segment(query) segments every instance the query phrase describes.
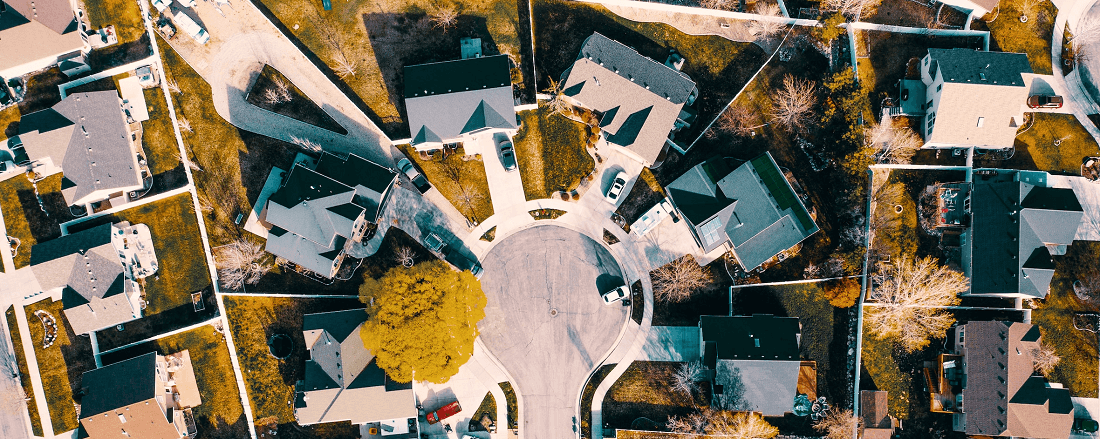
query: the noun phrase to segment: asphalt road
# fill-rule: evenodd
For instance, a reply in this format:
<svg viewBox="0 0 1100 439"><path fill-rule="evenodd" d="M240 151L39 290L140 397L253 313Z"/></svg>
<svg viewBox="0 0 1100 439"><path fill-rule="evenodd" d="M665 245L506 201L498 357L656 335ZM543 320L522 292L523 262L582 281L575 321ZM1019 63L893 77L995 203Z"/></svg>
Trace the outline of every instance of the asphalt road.
<svg viewBox="0 0 1100 439"><path fill-rule="evenodd" d="M24 439L29 437L23 417L27 410L26 404L22 398L21 389L18 376L14 376L18 371L15 365L15 359L6 340L0 340L0 437L7 439ZM4 332L0 329L0 337L4 337Z"/></svg>
<svg viewBox="0 0 1100 439"><path fill-rule="evenodd" d="M486 346L500 361L516 382L513 383L524 404L520 414L524 436L530 439L556 439L572 437L577 397L588 373L609 351L628 316L628 308L616 303L604 306L599 292L622 284L620 266L603 246L584 235L559 226L540 225L509 236L492 248L482 262L485 272L481 282L488 299L485 319L478 325Z"/></svg>

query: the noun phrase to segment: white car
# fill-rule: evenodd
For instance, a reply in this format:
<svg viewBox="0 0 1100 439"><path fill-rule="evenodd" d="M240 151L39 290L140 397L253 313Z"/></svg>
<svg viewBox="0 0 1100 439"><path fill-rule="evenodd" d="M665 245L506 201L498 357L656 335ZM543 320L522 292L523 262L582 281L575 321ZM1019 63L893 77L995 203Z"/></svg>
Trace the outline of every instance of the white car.
<svg viewBox="0 0 1100 439"><path fill-rule="evenodd" d="M603 302L604 300L605 305L609 305L615 302L620 301L627 297L629 293L627 285L623 285L602 294Z"/></svg>
<svg viewBox="0 0 1100 439"><path fill-rule="evenodd" d="M612 204L616 204L619 200L621 194L626 184L628 178L626 173L620 170L615 176L610 187L605 195L605 200Z"/></svg>

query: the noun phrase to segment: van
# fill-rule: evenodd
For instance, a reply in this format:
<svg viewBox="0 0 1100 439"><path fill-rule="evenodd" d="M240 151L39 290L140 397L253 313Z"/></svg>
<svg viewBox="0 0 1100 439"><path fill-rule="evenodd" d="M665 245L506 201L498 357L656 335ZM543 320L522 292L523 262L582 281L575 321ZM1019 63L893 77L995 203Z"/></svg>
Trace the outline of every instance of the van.
<svg viewBox="0 0 1100 439"><path fill-rule="evenodd" d="M206 30L204 29L190 17L181 11L177 11L174 18L178 26L185 32L201 44L206 44L210 39L210 37Z"/></svg>

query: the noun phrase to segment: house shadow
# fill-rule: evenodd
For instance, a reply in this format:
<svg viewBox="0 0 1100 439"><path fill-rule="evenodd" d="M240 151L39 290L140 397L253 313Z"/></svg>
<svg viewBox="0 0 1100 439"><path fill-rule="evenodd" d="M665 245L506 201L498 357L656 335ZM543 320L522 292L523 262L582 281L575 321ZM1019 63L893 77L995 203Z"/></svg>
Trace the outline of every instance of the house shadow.
<svg viewBox="0 0 1100 439"><path fill-rule="evenodd" d="M463 38L480 38L482 42L482 55L487 56L499 54L499 49L488 30L485 17L460 15L453 26L445 30L434 24L429 16L422 13L368 13L361 16L391 101L396 106L404 121L401 125L402 134L398 137L410 137L407 121L408 116L404 103L404 66L461 59L459 41Z"/></svg>
<svg viewBox="0 0 1100 439"><path fill-rule="evenodd" d="M733 304L733 315L743 315L766 314L774 315L778 317L787 317L786 310L776 296L775 291L767 287L749 287L739 289L734 291Z"/></svg>
<svg viewBox="0 0 1100 439"><path fill-rule="evenodd" d="M238 159L242 185L246 191L246 195L249 205L254 205L258 200L268 176L274 167L289 171L299 148L286 142L244 130L238 128L238 133L246 147L242 150L238 150Z"/></svg>

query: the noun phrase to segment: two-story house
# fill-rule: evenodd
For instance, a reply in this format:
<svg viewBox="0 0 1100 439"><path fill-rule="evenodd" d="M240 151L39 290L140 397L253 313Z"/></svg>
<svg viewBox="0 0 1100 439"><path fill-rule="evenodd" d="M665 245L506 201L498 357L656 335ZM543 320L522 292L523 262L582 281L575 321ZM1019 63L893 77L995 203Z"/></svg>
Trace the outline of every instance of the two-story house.
<svg viewBox="0 0 1100 439"><path fill-rule="evenodd" d="M85 56L91 48L70 0L1 0L0 5L0 55L0 78L9 79L56 65L67 75L72 76L91 70L86 63Z"/></svg>
<svg viewBox="0 0 1100 439"><path fill-rule="evenodd" d="M198 432L190 409L202 404L189 352L185 350L175 354L162 356L151 352L138 357L105 366L84 373L81 381L84 395L80 407L80 423L90 439L140 438L145 439L177 439L193 437Z"/></svg>

